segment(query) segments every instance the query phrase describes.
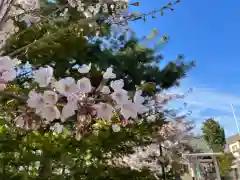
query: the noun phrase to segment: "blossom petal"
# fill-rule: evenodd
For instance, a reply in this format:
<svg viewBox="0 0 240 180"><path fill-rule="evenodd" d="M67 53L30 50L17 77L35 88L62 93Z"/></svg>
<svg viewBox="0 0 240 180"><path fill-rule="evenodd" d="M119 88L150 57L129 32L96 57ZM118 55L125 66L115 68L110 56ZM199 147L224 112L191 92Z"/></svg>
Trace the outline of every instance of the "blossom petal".
<svg viewBox="0 0 240 180"><path fill-rule="evenodd" d="M111 81L110 86L114 91L117 91L122 90L122 89L124 85L124 81L121 79L119 80Z"/></svg>
<svg viewBox="0 0 240 180"><path fill-rule="evenodd" d="M122 89L123 90L114 91L111 95L112 99L116 101L118 105L120 105L125 104L128 100L128 92Z"/></svg>
<svg viewBox="0 0 240 180"><path fill-rule="evenodd" d="M114 68L110 67L109 68L108 67L106 71L103 75L103 78L106 79L112 79L116 78L116 74L114 72L113 74L113 69Z"/></svg>
<svg viewBox="0 0 240 180"><path fill-rule="evenodd" d="M110 94L111 91L110 90L108 86L103 86L102 90L101 88L101 93L106 94Z"/></svg>
<svg viewBox="0 0 240 180"><path fill-rule="evenodd" d="M49 90L45 91L44 90L43 96L44 104L48 106L53 106L57 103L58 99L58 95L53 91L47 91Z"/></svg>
<svg viewBox="0 0 240 180"><path fill-rule="evenodd" d="M106 103L98 103L100 104L96 104L95 106L97 113L97 117L100 118L105 118L106 120L110 120L112 118L114 109L112 106Z"/></svg>
<svg viewBox="0 0 240 180"><path fill-rule="evenodd" d="M121 127L117 124L112 124L112 130L115 132L119 132L121 129Z"/></svg>
<svg viewBox="0 0 240 180"><path fill-rule="evenodd" d="M60 80L54 83L54 86L59 93L65 96L68 96L77 92L78 88L77 90L77 86L75 80L71 77L67 77L65 78Z"/></svg>
<svg viewBox="0 0 240 180"><path fill-rule="evenodd" d="M78 70L80 73L85 74L89 72L91 68L91 62L89 65L83 64Z"/></svg>
<svg viewBox="0 0 240 180"><path fill-rule="evenodd" d="M16 78L17 74L16 70L14 69L12 69L8 71L4 71L1 76L1 80L2 79L7 82L10 81L12 81Z"/></svg>
<svg viewBox="0 0 240 180"><path fill-rule="evenodd" d="M92 88L91 83L89 79L84 77L85 78L83 78L79 80L78 80L77 84L78 84L79 91L83 93L87 93L91 92Z"/></svg>
<svg viewBox="0 0 240 180"><path fill-rule="evenodd" d="M45 68L40 68L39 70L35 71L34 76L35 80L39 85L40 87L44 87L49 86L47 85L51 82L53 74L53 68L49 66Z"/></svg>

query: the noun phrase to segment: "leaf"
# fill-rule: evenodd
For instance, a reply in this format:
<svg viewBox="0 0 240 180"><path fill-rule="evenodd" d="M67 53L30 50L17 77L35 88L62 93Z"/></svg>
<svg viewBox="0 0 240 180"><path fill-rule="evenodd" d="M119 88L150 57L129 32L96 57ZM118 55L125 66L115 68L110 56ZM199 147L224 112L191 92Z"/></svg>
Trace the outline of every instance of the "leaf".
<svg viewBox="0 0 240 180"><path fill-rule="evenodd" d="M152 82L147 82L149 83L145 83L141 85L139 89L145 92L151 93L155 91L156 91L156 84Z"/></svg>

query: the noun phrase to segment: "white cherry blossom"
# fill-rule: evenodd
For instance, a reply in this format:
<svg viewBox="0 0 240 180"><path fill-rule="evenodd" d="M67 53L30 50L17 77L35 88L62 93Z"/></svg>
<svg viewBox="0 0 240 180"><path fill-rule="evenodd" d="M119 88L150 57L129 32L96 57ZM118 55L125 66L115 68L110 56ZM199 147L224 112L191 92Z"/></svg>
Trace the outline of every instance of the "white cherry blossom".
<svg viewBox="0 0 240 180"><path fill-rule="evenodd" d="M24 128L25 123L24 118L22 116L18 116L20 117L17 117L15 122L17 126L22 128L23 126Z"/></svg>
<svg viewBox="0 0 240 180"><path fill-rule="evenodd" d="M0 91L2 91L6 88L6 84L0 83Z"/></svg>
<svg viewBox="0 0 240 180"><path fill-rule="evenodd" d="M113 74L113 69L114 68L110 67L109 68L108 67L106 71L103 75L103 78L106 79L112 79L116 78L116 74L114 72Z"/></svg>
<svg viewBox="0 0 240 180"><path fill-rule="evenodd" d="M160 104L164 103L167 98L165 94L158 94L155 99L156 103Z"/></svg>
<svg viewBox="0 0 240 180"><path fill-rule="evenodd" d="M0 72L8 71L11 70L16 66L17 62L16 63L17 59L12 59L8 56L3 56L1 57L0 55Z"/></svg>
<svg viewBox="0 0 240 180"><path fill-rule="evenodd" d="M58 134L63 132L64 128L64 126L59 123L55 123L50 129L55 132L58 133Z"/></svg>
<svg viewBox="0 0 240 180"><path fill-rule="evenodd" d="M101 90L101 93L106 94L110 94L111 91L110 90L108 86L103 86Z"/></svg>
<svg viewBox="0 0 240 180"><path fill-rule="evenodd" d="M121 127L117 124L112 124L112 130L115 132L119 132L121 129Z"/></svg>
<svg viewBox="0 0 240 180"><path fill-rule="evenodd" d="M133 99L134 101L135 106L136 106L138 114L139 113L144 113L150 109L148 108L142 104L144 101L145 100L143 96L142 95L142 91L136 91L136 92Z"/></svg>
<svg viewBox="0 0 240 180"><path fill-rule="evenodd" d="M118 105L122 105L128 102L128 92L126 90L120 89L122 90L114 91L111 95L112 99L115 100Z"/></svg>
<svg viewBox="0 0 240 180"><path fill-rule="evenodd" d="M18 0L18 2L22 7L25 11L29 11L37 9L40 9L40 4L39 0Z"/></svg>
<svg viewBox="0 0 240 180"><path fill-rule="evenodd" d="M39 109L39 108L41 109L44 105L44 101L42 95L43 94L37 93L34 91L30 91L29 96L29 100L28 98L27 103L29 107Z"/></svg>
<svg viewBox="0 0 240 180"><path fill-rule="evenodd" d="M73 94L67 97L68 102L67 103L64 107L63 106L61 117L61 119L63 122L68 118L76 114L75 113L75 112L78 108L78 103L79 97L75 94Z"/></svg>
<svg viewBox="0 0 240 180"><path fill-rule="evenodd" d="M78 88L77 90L77 85L75 81L72 77L67 77L65 78L60 80L54 83L54 86L59 93L65 96L68 96L77 92Z"/></svg>
<svg viewBox="0 0 240 180"><path fill-rule="evenodd" d="M111 81L110 86L114 91L117 91L122 90L122 89L124 85L124 81L121 79L119 80Z"/></svg>
<svg viewBox="0 0 240 180"><path fill-rule="evenodd" d="M56 102L57 104L58 99L58 95L53 91L52 91L46 90L48 91L44 91L43 96L43 98L45 106L55 106Z"/></svg>
<svg viewBox="0 0 240 180"><path fill-rule="evenodd" d="M91 68L91 62L89 65L84 64L78 69L78 73L79 72L83 74L89 73L89 72Z"/></svg>
<svg viewBox="0 0 240 180"><path fill-rule="evenodd" d="M79 90L79 92L86 93L87 93L91 92L92 88L90 80L88 78L84 77L85 78L82 78L79 80L77 82Z"/></svg>
<svg viewBox="0 0 240 180"><path fill-rule="evenodd" d="M135 104L131 101L129 100L127 103L122 105L121 108L121 112L120 110L121 114L125 117L123 118L129 119L130 117L135 118L137 117L137 108Z"/></svg>
<svg viewBox="0 0 240 180"><path fill-rule="evenodd" d="M136 91L133 99L134 101L134 103L138 104L142 104L144 101L144 97L142 95L142 91Z"/></svg>
<svg viewBox="0 0 240 180"><path fill-rule="evenodd" d="M16 70L12 69L13 70L5 71L3 72L0 78L1 79L5 81L6 82L12 81L16 78L17 74Z"/></svg>
<svg viewBox="0 0 240 180"><path fill-rule="evenodd" d="M43 118L44 118L48 121L53 121L55 119L60 119L60 113L59 109L55 106L47 106L47 107L45 106L42 111L42 114L41 114Z"/></svg>
<svg viewBox="0 0 240 180"><path fill-rule="evenodd" d="M35 80L39 85L40 87L44 87L48 86L52 79L53 73L53 68L49 66L45 68L40 68L40 69L34 72L34 76Z"/></svg>
<svg viewBox="0 0 240 180"><path fill-rule="evenodd" d="M100 118L105 118L107 120L111 120L111 119L113 115L114 108L110 105L109 104L100 102L100 103L95 105L94 107L96 108L97 113L97 117Z"/></svg>
<svg viewBox="0 0 240 180"><path fill-rule="evenodd" d="M63 122L70 117L73 117L71 116L75 115L75 110L77 110L73 108L71 104L66 104L63 108L62 110L61 119Z"/></svg>

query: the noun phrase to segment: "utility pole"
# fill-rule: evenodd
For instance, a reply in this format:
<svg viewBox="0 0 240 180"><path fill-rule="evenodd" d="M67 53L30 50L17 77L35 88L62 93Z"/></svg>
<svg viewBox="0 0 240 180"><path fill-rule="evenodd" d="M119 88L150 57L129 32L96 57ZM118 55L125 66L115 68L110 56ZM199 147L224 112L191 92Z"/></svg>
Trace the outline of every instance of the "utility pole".
<svg viewBox="0 0 240 180"><path fill-rule="evenodd" d="M233 115L236 125L238 131L238 135L240 135L240 132L237 119L235 113L234 109L232 104L231 103L231 107Z"/></svg>

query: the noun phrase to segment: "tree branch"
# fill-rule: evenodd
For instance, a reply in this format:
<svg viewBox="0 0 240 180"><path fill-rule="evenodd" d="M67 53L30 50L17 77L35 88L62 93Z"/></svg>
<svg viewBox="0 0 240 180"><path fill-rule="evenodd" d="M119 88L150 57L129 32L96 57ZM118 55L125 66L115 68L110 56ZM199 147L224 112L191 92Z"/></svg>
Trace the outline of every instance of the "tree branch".
<svg viewBox="0 0 240 180"><path fill-rule="evenodd" d="M0 96L6 97L11 99L15 99L22 103L26 103L27 99L27 98L19 96L15 94L8 92L4 91L0 91Z"/></svg>

